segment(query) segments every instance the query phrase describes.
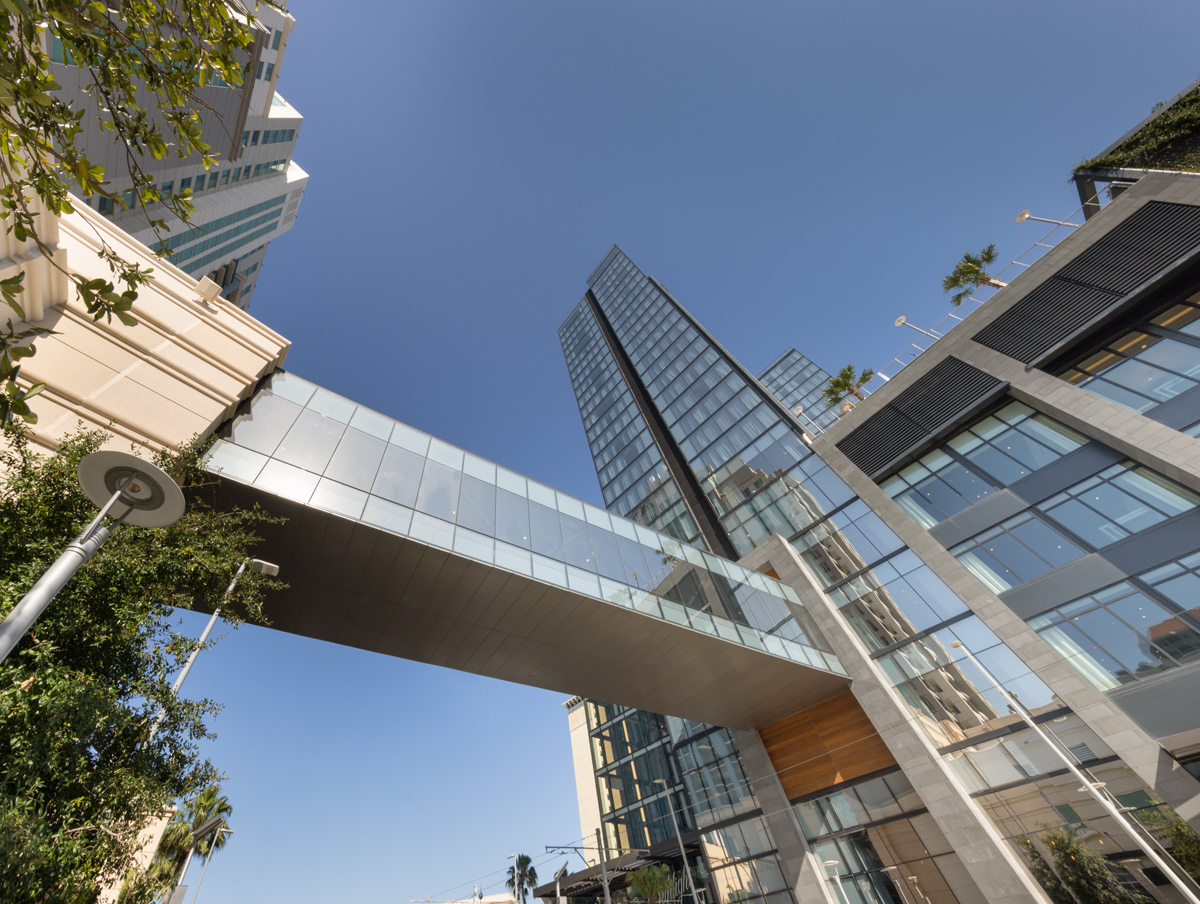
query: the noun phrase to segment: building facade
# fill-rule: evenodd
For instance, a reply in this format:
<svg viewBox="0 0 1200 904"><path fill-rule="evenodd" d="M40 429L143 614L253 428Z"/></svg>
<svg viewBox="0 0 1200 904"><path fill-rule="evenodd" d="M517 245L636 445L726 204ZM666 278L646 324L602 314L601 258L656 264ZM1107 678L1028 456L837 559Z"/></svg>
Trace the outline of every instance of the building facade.
<svg viewBox="0 0 1200 904"><path fill-rule="evenodd" d="M257 40L248 48L247 73L243 86L213 84L195 89L206 106L205 139L221 157L217 166L206 170L196 155L185 158L170 156L157 161L143 157L141 164L163 192L191 191L195 209L186 225L167 215L169 234L159 236L149 221L164 214L136 203L124 159L127 149L99 127L99 116L84 117L82 134L75 140L93 162L103 165L110 180L108 190L125 199L124 206L100 195L76 199L79 204L93 208L154 251L169 250L173 264L197 279L207 276L221 286L221 294L244 310L248 307L260 274L268 243L293 227L309 175L292 159L303 118L277 90L287 42L296 23L283 2L275 6L261 6L255 11ZM72 59L56 36L47 36L54 77L83 109L94 103L86 93L87 75Z"/></svg>
<svg viewBox="0 0 1200 904"><path fill-rule="evenodd" d="M794 586L853 679L846 696L754 732L730 732L587 701L591 764L609 857L655 844L670 834L659 775L668 777L689 847L706 861L708 900L990 901L1039 899L1026 867L1049 827L1071 826L1112 863L1119 882L1161 901L1179 894L1140 852L1139 841L1102 811L1064 764L1016 715L1000 687L1017 698L1124 807L1153 824L1160 801L1196 825L1200 818L1200 616L1195 571L1200 562L1200 389L1200 306L1200 177L1148 175L1140 180L867 400L841 419L811 401L827 377L793 349L756 380L659 284L614 247L588 279L588 292L558 331L607 504L679 533ZM651 749L663 749L665 766L636 768ZM613 733L639 744L610 748ZM823 414L799 420L794 407Z"/></svg>

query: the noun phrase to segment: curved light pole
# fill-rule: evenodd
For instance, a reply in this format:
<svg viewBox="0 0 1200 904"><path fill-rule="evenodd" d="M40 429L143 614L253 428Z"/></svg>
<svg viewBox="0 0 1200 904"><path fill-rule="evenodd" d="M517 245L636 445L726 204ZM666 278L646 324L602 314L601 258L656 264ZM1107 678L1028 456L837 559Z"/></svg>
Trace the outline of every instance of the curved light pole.
<svg viewBox="0 0 1200 904"><path fill-rule="evenodd" d="M1032 220L1037 221L1054 224L1060 226L1066 226L1079 229L1081 224L1076 224L1069 222L1050 219L1034 216L1031 214L1029 209L1025 209L1016 216L1016 223L1021 223L1028 220Z"/></svg>
<svg viewBox="0 0 1200 904"><path fill-rule="evenodd" d="M232 579L220 603L214 610L194 649L171 687L171 696L177 696L179 690L190 671L201 649L208 638L223 608L236 588L239 579L247 567L269 576L279 575L279 566L259 559L248 559L243 560ZM165 717L165 710L160 706L145 743L148 745L156 735Z"/></svg>
<svg viewBox="0 0 1200 904"><path fill-rule="evenodd" d="M1028 711L1016 698L1009 694L991 673L984 667L961 641L952 641L949 646L960 649L1002 696L1015 713L1038 735L1082 784L1080 791L1085 791L1102 806L1105 811L1127 834L1157 868L1161 870L1175 888L1189 904L1200 904L1200 898L1184 884L1159 853L1151 848L1134 828L1114 801L1103 790L1104 783L1097 783L1079 768L1073 756L1064 751L1057 739L1037 725Z"/></svg>
<svg viewBox="0 0 1200 904"><path fill-rule="evenodd" d="M172 478L156 466L131 454L117 451L97 451L83 458L78 467L78 479L83 492L101 509L90 524L74 539L0 624L0 662L4 661L32 625L71 578L103 545L110 536L112 528L122 523L148 528L165 527L174 523L184 514L186 503L181 491ZM103 524L104 518L115 515L111 525Z"/></svg>
<svg viewBox="0 0 1200 904"><path fill-rule="evenodd" d="M671 798L671 791L665 779L654 779L653 784L662 784L666 794L673 825L683 860L683 868L693 899L694 904L700 904L690 869L686 852L682 839L677 819Z"/></svg>
<svg viewBox="0 0 1200 904"><path fill-rule="evenodd" d="M894 326L907 326L935 340L941 338L940 334L923 329L907 321L906 316L902 315L894 321Z"/></svg>

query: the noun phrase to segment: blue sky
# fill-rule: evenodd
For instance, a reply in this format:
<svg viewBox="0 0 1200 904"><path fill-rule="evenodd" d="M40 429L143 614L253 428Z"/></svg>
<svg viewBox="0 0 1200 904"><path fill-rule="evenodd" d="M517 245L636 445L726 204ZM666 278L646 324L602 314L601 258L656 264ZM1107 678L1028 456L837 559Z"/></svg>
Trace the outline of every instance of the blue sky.
<svg viewBox="0 0 1200 904"><path fill-rule="evenodd" d="M1069 173L1197 77L1195 3L1161 2L1138 10L1108 2L859 4L451 1L412 3L291 1L297 22L282 69L280 92L306 116L295 159L312 174L297 224L271 247L251 312L294 342L286 367L341 394L586 499L601 500L554 330L584 293L586 276L614 242L657 278L746 365L757 372L792 344L831 370L848 363L880 369L917 334L892 326L898 314L928 326L949 310L939 281L961 255L995 241L1007 261L1042 235L1039 225L1013 223L1020 209L1059 219L1078 206ZM531 853L547 878L566 858L542 856L543 847L579 838L563 696L245 627L201 657L185 689L226 703L207 753L227 772L236 833L203 880L206 902L390 900L467 897L474 881L497 893L508 853Z"/></svg>

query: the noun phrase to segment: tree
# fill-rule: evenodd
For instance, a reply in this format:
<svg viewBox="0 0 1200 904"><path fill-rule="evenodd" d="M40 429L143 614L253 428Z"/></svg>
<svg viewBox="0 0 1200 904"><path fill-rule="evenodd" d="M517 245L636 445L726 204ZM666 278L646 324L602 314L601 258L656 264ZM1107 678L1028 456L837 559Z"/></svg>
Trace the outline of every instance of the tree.
<svg viewBox="0 0 1200 904"><path fill-rule="evenodd" d="M675 885L668 866L651 864L629 873L625 878L626 887L639 899L644 901L648 904L656 904L659 898L674 893Z"/></svg>
<svg viewBox="0 0 1200 904"><path fill-rule="evenodd" d="M172 801L186 799L218 780L217 769L199 754L197 743L210 736L206 722L220 707L212 700L177 699L170 694L171 680L196 645L171 622L173 609L220 602L231 576L256 543L255 526L269 519L257 511L217 511L208 500L214 483L199 469L197 448L158 457L157 463L189 487L190 509L175 526L154 530L117 525L105 546L75 575L0 668L0 864L0 899L8 904L93 901L99 887L127 877L138 851L137 834ZM84 431L68 438L51 457L37 455L19 427L9 427L0 448L0 616L6 614L96 511L81 491L75 475L80 458L102 445L104 434ZM261 621L264 593L283 584L247 570L222 614L235 624L242 619ZM131 880L126 899L132 904L148 901L159 887L150 875ZM158 733L148 742L150 725L161 706L165 715Z"/></svg>
<svg viewBox="0 0 1200 904"><path fill-rule="evenodd" d="M951 299L952 306L958 307L975 289L986 286L1003 289L1007 283L988 275L985 268L996 260L996 247L994 243L982 249L978 256L966 252L950 273L943 280L943 292L950 292L956 289L961 289Z"/></svg>
<svg viewBox="0 0 1200 904"><path fill-rule="evenodd" d="M1050 848L1054 861L1054 870L1060 881L1075 899L1084 904L1153 904L1149 897L1123 887L1104 857L1084 843L1070 826L1061 826L1043 831L1040 839Z"/></svg>
<svg viewBox="0 0 1200 904"><path fill-rule="evenodd" d="M872 369L864 369L856 378L854 365L850 364L840 370L828 383L822 390L822 396L831 407L852 396L860 400L865 400L866 396L861 389L876 375ZM856 403L848 403L843 407L842 414L847 411Z"/></svg>
<svg viewBox="0 0 1200 904"><path fill-rule="evenodd" d="M514 898L522 904L526 904L528 893L536 887L538 880L536 870L532 865L531 858L527 855L521 854L516 857L513 866L509 867L506 887L513 892Z"/></svg>
<svg viewBox="0 0 1200 904"><path fill-rule="evenodd" d="M186 222L193 210L190 190L170 194L155 186L142 161L195 155L207 169L218 159L203 138L202 114L209 109L197 92L209 85L242 85L254 28L221 0L125 0L115 4L61 0L4 0L0 5L0 214L15 239L32 242L53 263L53 248L44 240L38 217L62 215L73 210L69 192L73 183L86 198L98 193L125 208L127 196L138 206L161 202L163 210ZM124 260L101 238L100 256L109 264L114 280L68 275L90 315L136 326L131 310L139 287L152 278L152 270ZM18 417L30 423L37 419L27 403L41 388L19 386L19 359L34 354L34 340L45 332L9 324L0 336L0 425ZM114 191L105 171L76 144L86 120L113 134L117 147L124 147L124 168L132 179L131 194ZM87 73L86 102L78 105L62 95L50 69L53 58L75 64ZM23 320L21 273L0 282L0 292L16 317ZM162 217L148 220L158 231L167 227Z"/></svg>
<svg viewBox="0 0 1200 904"><path fill-rule="evenodd" d="M192 832L214 817L219 816L229 819L233 809L226 796L221 794L219 784L214 783L206 787L193 797L181 804L164 831L152 867L152 872L159 881L172 885L179 881L181 872L192 844ZM225 846L227 839L225 832L216 831L196 843L196 856L205 862L211 854Z"/></svg>

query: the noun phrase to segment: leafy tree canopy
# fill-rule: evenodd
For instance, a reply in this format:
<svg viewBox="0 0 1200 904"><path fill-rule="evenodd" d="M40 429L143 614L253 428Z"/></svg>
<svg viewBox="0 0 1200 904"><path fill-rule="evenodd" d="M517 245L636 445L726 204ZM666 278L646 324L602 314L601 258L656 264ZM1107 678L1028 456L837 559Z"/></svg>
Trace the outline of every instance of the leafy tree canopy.
<svg viewBox="0 0 1200 904"><path fill-rule="evenodd" d="M268 519L257 511L217 511L207 501L214 484L199 468L196 449L155 461L189 488L189 510L175 526L154 530L118 525L103 548L75 575L0 668L0 864L0 899L8 904L94 901L100 886L124 878L137 851L137 834L172 801L186 798L217 780L217 769L199 755L198 741L211 736L207 723L219 708L215 701L178 699L169 694L172 679L196 645L173 624L172 609L220 602L233 573L256 544L255 526ZM0 615L6 615L96 511L75 480L78 461L103 443L104 434L85 431L69 437L52 456L40 458L18 428L9 427L0 448L0 568ZM235 624L242 619L261 621L264 592L284 585L248 569L222 615ZM125 900L132 904L148 901L160 889L146 876L131 883ZM154 741L147 743L150 726L160 706L165 717Z"/></svg>
<svg viewBox="0 0 1200 904"><path fill-rule="evenodd" d="M162 209L186 221L193 210L190 190L167 194L154 185L144 166L171 156L198 158L207 169L218 159L204 136L202 114L209 110L197 91L212 84L242 85L248 48L255 36L248 19L223 0L123 0L119 3L54 0L0 0L0 216L16 240L33 242L47 258L53 255L38 218L71 212L71 184L88 197L98 193L124 208L128 196L139 206L161 201ZM152 269L124 260L106 243L100 251L115 279L88 279L71 274L77 293L94 319L115 317L128 326L137 324L130 311L140 287L152 277ZM19 358L33 354L33 342L43 331L10 325L0 333L0 424L18 417L32 423L37 419L27 402L40 388L19 386ZM81 145L85 122L97 124L125 149L123 168L132 179L132 193L115 192L104 167L92 161ZM70 61L85 74L85 103L75 104L52 76L52 60ZM18 319L25 318L19 298L23 273L0 282L0 292ZM158 229L166 228L162 218L149 221Z"/></svg>

